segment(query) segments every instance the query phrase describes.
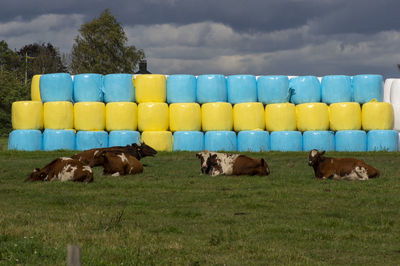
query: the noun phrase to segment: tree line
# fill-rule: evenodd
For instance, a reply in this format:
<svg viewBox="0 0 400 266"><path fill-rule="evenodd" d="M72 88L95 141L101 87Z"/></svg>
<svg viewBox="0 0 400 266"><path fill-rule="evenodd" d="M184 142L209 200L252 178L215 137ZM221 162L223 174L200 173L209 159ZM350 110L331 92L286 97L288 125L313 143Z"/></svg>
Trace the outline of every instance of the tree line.
<svg viewBox="0 0 400 266"><path fill-rule="evenodd" d="M73 46L70 54L61 54L58 48L48 42L27 44L18 50L11 50L5 40L0 40L0 135L6 135L12 130L11 119L11 106L14 101L25 100L30 100L30 89L32 77L37 74L60 73L68 73L72 74L87 73L111 74L112 73L134 73L140 61L145 60L145 54L143 50L127 44L128 39L121 25L111 13L109 9L106 9L96 18L82 25L78 31L78 35L75 37Z"/></svg>

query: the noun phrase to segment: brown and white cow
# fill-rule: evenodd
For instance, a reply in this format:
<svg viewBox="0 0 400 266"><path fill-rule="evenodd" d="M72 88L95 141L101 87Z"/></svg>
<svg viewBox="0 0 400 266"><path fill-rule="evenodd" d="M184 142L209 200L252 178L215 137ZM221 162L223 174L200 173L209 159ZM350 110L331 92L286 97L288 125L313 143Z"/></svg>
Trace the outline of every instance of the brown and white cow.
<svg viewBox="0 0 400 266"><path fill-rule="evenodd" d="M132 174L143 173L143 166L141 162L133 156L127 153L121 152L104 152L102 155L104 163L103 164L104 167L103 174L108 175L116 176Z"/></svg>
<svg viewBox="0 0 400 266"><path fill-rule="evenodd" d="M64 181L89 182L93 182L93 174L92 170L90 166L84 164L78 160L67 157L62 157L54 160L50 163L41 169L35 168L28 178L24 181L51 181L55 180Z"/></svg>
<svg viewBox="0 0 400 266"><path fill-rule="evenodd" d="M201 162L201 172L212 176L223 175L259 175L261 176L270 174L270 170L267 163L264 159L259 159L253 158L243 155L237 154L221 153L205 151L196 154L197 158L200 158Z"/></svg>
<svg viewBox="0 0 400 266"><path fill-rule="evenodd" d="M322 179L350 180L366 180L370 178L374 178L379 176L379 171L373 167L367 164L362 160L357 159L353 158L333 158L324 156L325 151L320 152L316 149L312 149L309 154L309 160L308 164L314 168L315 177Z"/></svg>

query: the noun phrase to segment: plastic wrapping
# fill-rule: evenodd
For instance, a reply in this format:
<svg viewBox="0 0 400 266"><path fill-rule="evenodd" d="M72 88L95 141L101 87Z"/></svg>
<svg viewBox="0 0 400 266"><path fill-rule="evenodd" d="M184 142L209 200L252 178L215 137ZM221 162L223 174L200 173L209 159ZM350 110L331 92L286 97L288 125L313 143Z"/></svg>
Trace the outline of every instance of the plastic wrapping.
<svg viewBox="0 0 400 266"><path fill-rule="evenodd" d="M280 103L278 104L269 104L265 106L265 123L267 131L294 131L297 129L296 120L296 116L295 105L290 103Z"/></svg>
<svg viewBox="0 0 400 266"><path fill-rule="evenodd" d="M209 75L201 75L197 77L197 90L196 94L197 102L201 104L205 103L220 102L227 102L227 94L226 79L224 75L216 74L211 74Z"/></svg>
<svg viewBox="0 0 400 266"><path fill-rule="evenodd" d="M43 129L43 107L42 102L38 101L17 101L12 103L11 117L13 129Z"/></svg>
<svg viewBox="0 0 400 266"><path fill-rule="evenodd" d="M209 131L205 133L204 142L205 140L205 150L212 151L236 151L237 149L237 144L236 133L232 131Z"/></svg>
<svg viewBox="0 0 400 266"><path fill-rule="evenodd" d="M370 151L386 151L393 152L398 150L398 132L395 130L372 130L367 133L367 150Z"/></svg>
<svg viewBox="0 0 400 266"><path fill-rule="evenodd" d="M108 147L108 133L105 131L78 131L76 134L76 150L86 150L96 148L103 148Z"/></svg>
<svg viewBox="0 0 400 266"><path fill-rule="evenodd" d="M105 104L100 102L78 102L80 103L75 103L74 108L74 128L77 130L83 130L87 131L96 130L105 130Z"/></svg>
<svg viewBox="0 0 400 266"><path fill-rule="evenodd" d="M42 148L42 134L40 130L14 130L9 134L8 145L8 150L13 150L34 151L41 150Z"/></svg>
<svg viewBox="0 0 400 266"><path fill-rule="evenodd" d="M270 150L269 139L269 133L266 131L240 131L237 136L237 148L239 152L263 152L268 151Z"/></svg>
<svg viewBox="0 0 400 266"><path fill-rule="evenodd" d="M397 105L400 105L400 79L396 79L392 81L390 88L390 103Z"/></svg>
<svg viewBox="0 0 400 266"><path fill-rule="evenodd" d="M43 108L43 114L44 128L47 129L60 129L58 130L67 129L71 129L74 127L73 104L67 101L59 101L55 102L48 102L44 103Z"/></svg>
<svg viewBox="0 0 400 266"><path fill-rule="evenodd" d="M71 129L67 130L63 130L45 129L43 133L43 150L47 151L58 150L74 150L75 148L75 131Z"/></svg>
<svg viewBox="0 0 400 266"><path fill-rule="evenodd" d="M170 130L174 132L177 131L201 131L201 112L200 105L196 103L173 103L175 104L170 104L169 108L169 112Z"/></svg>
<svg viewBox="0 0 400 266"><path fill-rule="evenodd" d="M290 95L290 102L297 104L307 103L314 102L320 102L321 98L321 92L320 83L317 77L313 76L301 76L290 79L289 83Z"/></svg>
<svg viewBox="0 0 400 266"><path fill-rule="evenodd" d="M166 82L167 100L168 103L185 103L196 102L196 96L197 80L195 76L191 75L172 75L168 77Z"/></svg>
<svg viewBox="0 0 400 266"><path fill-rule="evenodd" d="M384 83L383 94L383 101L386 102L390 103L391 101L390 102L391 94L391 86L393 82L396 79L389 78L391 79L386 79Z"/></svg>
<svg viewBox="0 0 400 266"><path fill-rule="evenodd" d="M328 151L334 151L335 149L335 135L333 131L307 131L303 133L303 151L309 151L313 149L323 150Z"/></svg>
<svg viewBox="0 0 400 266"><path fill-rule="evenodd" d="M381 75L358 75L354 76L353 75L352 84L354 97L354 101L363 104L375 99L380 102L383 98L383 79Z"/></svg>
<svg viewBox="0 0 400 266"><path fill-rule="evenodd" d="M307 103L301 104L296 106L296 119L297 127L299 131L306 131L325 130L329 130L329 111L328 106L324 103Z"/></svg>
<svg viewBox="0 0 400 266"><path fill-rule="evenodd" d="M202 151L204 148L204 133L200 131L176 131L173 135L173 150L176 151Z"/></svg>
<svg viewBox="0 0 400 266"><path fill-rule="evenodd" d="M289 80L287 76L260 76L257 80L257 91L258 101L264 104L286 103L289 99Z"/></svg>
<svg viewBox="0 0 400 266"><path fill-rule="evenodd" d="M35 75L32 77L31 86L31 100L34 101L41 101L40 92L40 86L39 88L40 80L40 76L42 75Z"/></svg>
<svg viewBox="0 0 400 266"><path fill-rule="evenodd" d="M206 103L201 106L202 130L205 131L228 131L232 130L233 126L233 115L232 104L225 102L217 102L215 103Z"/></svg>
<svg viewBox="0 0 400 266"><path fill-rule="evenodd" d="M349 102L352 100L351 81L350 76L340 75L329 75L323 77L321 83L321 98L322 102L329 104L341 102Z"/></svg>
<svg viewBox="0 0 400 266"><path fill-rule="evenodd" d="M114 102L131 102L135 101L135 89L133 85L133 74L119 73L121 74L109 74L104 76L104 88L103 86L104 101L105 103Z"/></svg>
<svg viewBox="0 0 400 266"><path fill-rule="evenodd" d="M391 103L379 102L372 101L362 105L362 128L367 131L372 130L388 130L393 129L394 121L394 111Z"/></svg>
<svg viewBox="0 0 400 266"><path fill-rule="evenodd" d="M113 131L109 132L109 141L108 145L109 147L116 146L124 146L134 144L132 143L140 144L140 134L138 131L128 130L115 130L117 131Z"/></svg>
<svg viewBox="0 0 400 266"><path fill-rule="evenodd" d="M172 151L173 140L172 133L169 131L143 131L141 137L141 141L145 143L153 148L158 151Z"/></svg>
<svg viewBox="0 0 400 266"><path fill-rule="evenodd" d="M265 130L265 125L264 108L262 103L258 102L250 102L248 103L243 103L235 104L233 108L233 122L234 130L238 132L238 131L253 130Z"/></svg>
<svg viewBox="0 0 400 266"><path fill-rule="evenodd" d="M74 94L73 92L75 102L102 102L104 99L103 91L104 89L103 82L104 76L100 74L89 73L87 74L80 74L75 76L73 84L74 84Z"/></svg>
<svg viewBox="0 0 400 266"><path fill-rule="evenodd" d="M142 75L139 75L135 77L134 81L136 93L136 99L137 103L156 102L166 102L166 78L164 75L154 74L146 74Z"/></svg>
<svg viewBox="0 0 400 266"><path fill-rule="evenodd" d="M271 152L272 151L285 151L283 152L292 151L302 151L302 136L301 132L297 131L274 131L276 132L271 132L270 137Z"/></svg>
<svg viewBox="0 0 400 266"><path fill-rule="evenodd" d="M251 75L233 75L227 77L227 92L228 102L234 104L250 102L257 102L257 91L256 80L255 76Z"/></svg>
<svg viewBox="0 0 400 266"><path fill-rule="evenodd" d="M138 108L136 103L130 102L114 102L106 104L105 112L106 116L106 131L121 130L137 130L138 120Z"/></svg>
<svg viewBox="0 0 400 266"><path fill-rule="evenodd" d="M45 74L40 77L40 96L43 102L60 101L68 101L72 102L73 98L73 82L70 74L66 73L56 73L52 74Z"/></svg>
<svg viewBox="0 0 400 266"><path fill-rule="evenodd" d="M392 128L398 131L400 131L400 104L392 104L393 109L394 113L394 128Z"/></svg>
<svg viewBox="0 0 400 266"><path fill-rule="evenodd" d="M340 103L334 103L329 106L329 113L330 129L335 131L342 130L357 130L361 129L361 108L359 103L353 102L344 102Z"/></svg>
<svg viewBox="0 0 400 266"><path fill-rule="evenodd" d="M168 130L169 124L169 109L167 103L153 102L147 102L145 103L140 103L138 106L138 127L139 131L164 131Z"/></svg>
<svg viewBox="0 0 400 266"><path fill-rule="evenodd" d="M367 135L365 131L359 130L346 130L342 131L337 131L335 135L335 150L340 152L344 151L351 152L363 152L367 150Z"/></svg>

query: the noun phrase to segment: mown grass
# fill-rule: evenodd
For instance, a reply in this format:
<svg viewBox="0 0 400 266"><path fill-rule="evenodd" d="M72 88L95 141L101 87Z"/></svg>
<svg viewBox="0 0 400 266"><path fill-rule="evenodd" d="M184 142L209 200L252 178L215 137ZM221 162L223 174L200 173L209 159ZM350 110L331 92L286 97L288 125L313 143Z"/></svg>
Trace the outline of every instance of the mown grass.
<svg viewBox="0 0 400 266"><path fill-rule="evenodd" d="M121 177L106 177L100 175L101 169L95 168L95 182L90 184L52 182L46 183L24 183L23 181L34 167L42 167L56 157L72 155L73 151L39 152L20 152L0 151L0 264L9 265L65 265L67 244L77 244L82 248L82 265L263 265L267 264L334 265L398 265L400 261L400 153L327 153L333 156L357 156L381 170L381 178L362 182L336 181L319 181L314 178L312 170L307 164L307 153L248 153L252 156L266 158L272 172L269 177L212 177L200 175L199 161L192 152L162 153L153 158L144 158L145 169L143 174Z"/></svg>

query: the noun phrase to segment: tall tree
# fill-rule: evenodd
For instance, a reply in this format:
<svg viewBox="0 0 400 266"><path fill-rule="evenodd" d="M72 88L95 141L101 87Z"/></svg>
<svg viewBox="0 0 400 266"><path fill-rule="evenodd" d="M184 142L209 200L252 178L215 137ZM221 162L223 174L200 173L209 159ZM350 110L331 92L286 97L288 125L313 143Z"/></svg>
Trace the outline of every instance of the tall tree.
<svg viewBox="0 0 400 266"><path fill-rule="evenodd" d="M20 59L18 54L10 49L9 48L7 43L3 40L1 41L0 42L0 71L7 70L12 71L18 71L21 65Z"/></svg>
<svg viewBox="0 0 400 266"><path fill-rule="evenodd" d="M88 73L88 72L104 74L117 73L133 73L138 65L139 61L146 57L142 49L137 50L135 46L128 46L126 35L121 25L111 13L109 9L105 9L99 17L90 22L83 24L79 30L79 35L75 38L75 42L72 49L71 60L71 69L73 73Z"/></svg>

